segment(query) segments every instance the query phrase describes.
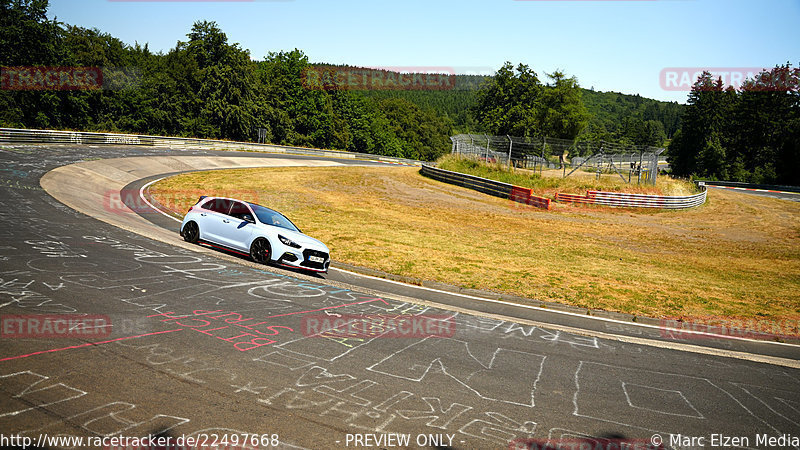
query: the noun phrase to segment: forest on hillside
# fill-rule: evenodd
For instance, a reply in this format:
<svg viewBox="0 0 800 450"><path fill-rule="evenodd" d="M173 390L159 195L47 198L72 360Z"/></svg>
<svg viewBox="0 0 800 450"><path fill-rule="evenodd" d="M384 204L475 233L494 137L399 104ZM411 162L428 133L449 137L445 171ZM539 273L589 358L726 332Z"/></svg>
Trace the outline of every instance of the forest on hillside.
<svg viewBox="0 0 800 450"><path fill-rule="evenodd" d="M229 41L215 22L201 21L194 24L187 37L167 53L155 53L140 44L129 45L99 30L62 24L46 18L48 2L41 0L0 0L0 66L4 67L0 94L0 125L5 127L116 131L146 134L255 141L259 128L265 129L268 143L336 149L425 160L432 160L449 151L452 122L431 109L424 109L402 98L369 99L352 91L307 89L303 84L303 74L309 65L308 58L299 50L269 53L262 61L253 61L248 51ZM74 67L102 68L102 84L88 89L73 89L52 79L52 74L34 67ZM57 77L72 77L72 72L58 72Z"/></svg>
<svg viewBox="0 0 800 450"><path fill-rule="evenodd" d="M541 74L524 64L506 63L491 76L445 73L401 73L394 70L310 62L302 50L277 51L256 60L237 43L232 43L214 21L199 21L166 53L150 51L147 45L128 44L102 31L61 23L47 18L48 0L0 0L0 65L2 69L0 96L0 127L65 129L255 141L260 128L269 143L352 151L432 161L451 150L451 135L462 133L540 137L666 147L676 175L771 183L798 184L800 111L797 86L798 70L788 64L763 73L736 91L705 75L695 85L685 105L612 92L599 92L581 87L576 78L559 71Z"/></svg>
<svg viewBox="0 0 800 450"><path fill-rule="evenodd" d="M582 101L589 117L578 138L584 140L600 140L627 145L647 145L661 147L665 146L680 127L680 119L685 106L676 102L665 102L634 95L611 92L601 92L578 87ZM382 90L362 91L363 95L376 99L403 98L423 108L432 109L452 121L454 129L457 133L475 133L479 134L490 131L478 121L476 109L479 89L491 84L494 77L474 75L457 75L453 90L414 90L396 91Z"/></svg>
<svg viewBox="0 0 800 450"><path fill-rule="evenodd" d="M2 12L0 38L0 63L4 68L4 89L0 90L0 125L7 127L110 131L251 141L257 139L257 128L266 129L266 141L279 144L318 147L430 160L450 150L449 136L462 132L481 133L499 131L480 118L481 112L476 109L480 94L494 77L447 74L454 82L438 89L312 89L306 81L309 70L355 68L311 63L301 50L273 52L254 62L248 51L228 41L226 34L213 22L196 22L186 37L166 53L152 53L146 45L130 45L104 32L61 23L47 19L47 0L0 0ZM659 143L637 130L642 118L656 120L661 107L642 106L663 103L639 98L635 104L620 94L591 93L582 89L588 100L588 128L581 122L576 126L590 130L586 137L625 142L663 144L664 135ZM102 85L95 89L16 89L8 84L25 82L25 75L15 76L14 67L59 66L102 68ZM527 127L523 134L546 135L550 130Z"/></svg>

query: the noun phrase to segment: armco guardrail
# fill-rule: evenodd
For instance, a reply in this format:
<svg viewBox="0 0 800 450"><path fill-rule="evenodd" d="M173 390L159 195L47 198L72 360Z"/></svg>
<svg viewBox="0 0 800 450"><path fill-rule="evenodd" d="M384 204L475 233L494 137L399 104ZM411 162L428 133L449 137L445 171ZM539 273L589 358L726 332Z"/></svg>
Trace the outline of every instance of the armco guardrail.
<svg viewBox="0 0 800 450"><path fill-rule="evenodd" d="M134 145L151 146L175 149L191 149L242 150L272 153L288 153L350 159L365 159L414 165L421 165L420 161L371 154L288 146L193 138L169 137L126 134L46 130L37 130L6 128L0 128L0 143L44 143L67 144L118 145Z"/></svg>
<svg viewBox="0 0 800 450"><path fill-rule="evenodd" d="M707 195L706 187L700 185L702 192L689 196L663 196L596 191L588 191L586 195L557 193L555 200L564 203L579 203L618 207L637 208L686 209L699 206L705 203ZM444 170L423 164L420 172L424 175L437 180L471 189L491 195L538 207L544 209L550 209L550 199L532 195L530 189L520 187L475 176Z"/></svg>
<svg viewBox="0 0 800 450"><path fill-rule="evenodd" d="M531 195L531 189L518 187L510 184L487 179L471 175L439 169L429 165L423 164L420 170L420 174L439 181L463 187L494 196L515 201L521 203L528 204L539 208L546 209L550 209L550 199L535 196Z"/></svg>
<svg viewBox="0 0 800 450"><path fill-rule="evenodd" d="M549 210L550 208L551 199L533 195L531 189L513 186L509 199L513 201L530 205L539 208Z"/></svg>
<svg viewBox="0 0 800 450"><path fill-rule="evenodd" d="M725 181L711 181L701 180L697 183L709 186L722 187L727 188L771 192L783 192L800 193L800 187L796 186L772 185L757 184Z"/></svg>
<svg viewBox="0 0 800 450"><path fill-rule="evenodd" d="M598 191L588 191L585 196L574 194L565 194L557 193L555 199L556 201L564 203L577 203L619 207L634 208L686 209L699 206L705 203L707 196L707 191L705 187L701 185L702 192L689 196L663 196L639 194L633 194Z"/></svg>

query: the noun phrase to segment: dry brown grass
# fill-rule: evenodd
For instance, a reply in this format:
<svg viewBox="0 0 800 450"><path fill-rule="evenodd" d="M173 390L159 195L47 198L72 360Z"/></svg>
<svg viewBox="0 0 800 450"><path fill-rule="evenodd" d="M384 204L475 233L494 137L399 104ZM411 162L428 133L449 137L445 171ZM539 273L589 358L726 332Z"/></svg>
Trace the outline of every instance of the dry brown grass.
<svg viewBox="0 0 800 450"><path fill-rule="evenodd" d="M396 274L575 305L657 317L730 317L767 319L796 318L800 310L800 203L716 190L709 191L709 201L704 207L678 212L633 211L558 205L548 212L423 178L415 168L312 168L252 169L185 174L155 184L156 195L182 213L197 200L197 191L214 194L256 193L258 202L284 212L305 232L328 243L335 260ZM170 200L176 195L182 199L175 204Z"/></svg>

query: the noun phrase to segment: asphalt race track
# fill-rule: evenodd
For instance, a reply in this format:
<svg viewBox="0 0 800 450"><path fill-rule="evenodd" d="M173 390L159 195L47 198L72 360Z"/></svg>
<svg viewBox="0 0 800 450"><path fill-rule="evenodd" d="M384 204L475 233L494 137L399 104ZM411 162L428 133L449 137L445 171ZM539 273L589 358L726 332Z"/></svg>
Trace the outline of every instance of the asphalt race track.
<svg viewBox="0 0 800 450"><path fill-rule="evenodd" d="M735 190L738 192L748 194L768 197L791 201L800 202L800 193L793 192L777 191L757 189L735 188L736 187L718 186L709 185L707 186L713 189L722 189Z"/></svg>
<svg viewBox="0 0 800 450"><path fill-rule="evenodd" d="M39 180L50 170L75 163L126 157L252 158L260 164L360 164L378 163L280 155L101 146L0 146L0 321L0 437L25 436L40 447L68 447L44 442L44 436L198 438L222 448L245 435L258 448L392 448L406 438L411 448L522 448L527 439L623 439L646 443L655 438L674 448L691 448L685 438L704 438L693 442L713 446L712 436L748 438L745 447L763 447L756 437L800 436L800 350L794 346L708 338L667 341L657 329L494 303L361 277L337 270L324 279L257 266L243 258L184 243L177 234L177 223L157 214L135 214L104 205L109 220L101 221L69 208L44 191ZM357 338L307 333L310 321L364 314L438 319L444 326L428 337L394 337L392 332ZM28 337L16 324L29 324L42 315L89 318L106 327L77 330L69 336ZM116 215L129 222L154 228L146 236L108 223ZM153 177L125 184L135 191ZM90 185L76 168L74 183Z"/></svg>

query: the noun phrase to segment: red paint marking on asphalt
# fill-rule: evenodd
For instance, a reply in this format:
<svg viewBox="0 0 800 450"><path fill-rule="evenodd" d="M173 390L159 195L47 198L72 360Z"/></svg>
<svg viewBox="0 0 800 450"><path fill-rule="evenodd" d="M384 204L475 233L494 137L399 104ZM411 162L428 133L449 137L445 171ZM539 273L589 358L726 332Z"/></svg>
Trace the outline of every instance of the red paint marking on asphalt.
<svg viewBox="0 0 800 450"><path fill-rule="evenodd" d="M317 312L330 309L334 309L343 307L368 303L376 301L381 301L388 305L390 305L384 299L378 298L374 298L364 301L345 304L336 306L328 307L312 310L303 311L284 314L269 316L264 318L272 318L285 316L292 315L309 313L313 312Z"/></svg>
<svg viewBox="0 0 800 450"><path fill-rule="evenodd" d="M79 345L61 348L47 350L0 359L0 362L5 361L19 359L42 354L80 348L90 346L94 346L118 341L137 338L168 333L177 331L181 331L184 329L174 329L176 330L171 330L138 335L118 338L110 340L98 342L87 343Z"/></svg>

